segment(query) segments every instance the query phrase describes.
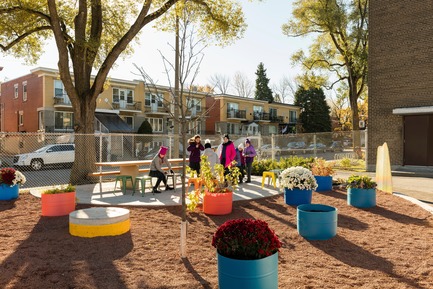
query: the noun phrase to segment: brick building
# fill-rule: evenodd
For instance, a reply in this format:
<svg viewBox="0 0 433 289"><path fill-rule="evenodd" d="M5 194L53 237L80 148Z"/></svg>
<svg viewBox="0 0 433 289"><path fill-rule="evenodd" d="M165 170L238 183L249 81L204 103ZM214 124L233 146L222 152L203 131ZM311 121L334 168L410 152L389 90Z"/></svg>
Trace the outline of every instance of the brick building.
<svg viewBox="0 0 433 289"><path fill-rule="evenodd" d="M35 68L29 74L1 83L0 105L0 132L73 132L74 122L72 104L56 69L44 68ZM258 134L267 135L289 132L295 126L301 107L280 103L263 101L227 95L215 95L197 91L186 91L184 97L185 116L190 134L209 134L222 133L254 135ZM105 90L98 96L95 114L95 130L116 133L131 133L136 132L145 119L152 125L153 133L166 135L171 132L174 122L173 118L175 107L172 103L171 88L166 86L154 85L150 86L139 80L110 79Z"/></svg>
<svg viewBox="0 0 433 289"><path fill-rule="evenodd" d="M377 147L387 141L389 149L391 165L394 169L403 166L433 166L433 6L431 1L389 0L370 1L369 16L369 115L368 138L368 157L367 162L369 170L374 170L376 162Z"/></svg>

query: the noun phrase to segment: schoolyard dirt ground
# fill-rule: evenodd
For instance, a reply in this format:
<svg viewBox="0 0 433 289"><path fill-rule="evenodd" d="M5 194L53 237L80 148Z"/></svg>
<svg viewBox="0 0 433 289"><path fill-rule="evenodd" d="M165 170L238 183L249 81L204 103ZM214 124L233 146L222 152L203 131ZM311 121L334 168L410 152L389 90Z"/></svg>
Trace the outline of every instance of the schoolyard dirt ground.
<svg viewBox="0 0 433 289"><path fill-rule="evenodd" d="M335 206L338 210L338 231L336 237L325 241L307 241L298 234L296 228L296 208L285 204L282 195L260 199L234 202L233 213L225 216L209 216L202 213L200 209L188 214L189 225L188 230L187 259L180 258L180 207L130 207L131 231L125 234L111 237L83 238L71 236L69 230L68 217L42 217L39 199L27 193L21 195L16 201L0 201L0 288L66 288L156 288L160 289L177 288L218 288L216 254L211 244L212 236L218 226L228 219L251 218L266 220L284 244L279 253L279 288L433 288L433 215L415 204L397 196L378 192L376 208L359 209L346 205L346 190L335 188L332 192L313 193L313 202ZM87 205L78 205L77 209L90 207Z"/></svg>

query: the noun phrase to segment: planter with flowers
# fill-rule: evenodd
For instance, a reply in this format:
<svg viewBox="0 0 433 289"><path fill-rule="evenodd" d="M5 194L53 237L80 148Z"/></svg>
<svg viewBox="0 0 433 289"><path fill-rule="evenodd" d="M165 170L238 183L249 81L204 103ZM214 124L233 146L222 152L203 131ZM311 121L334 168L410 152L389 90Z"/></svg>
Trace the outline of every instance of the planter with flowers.
<svg viewBox="0 0 433 289"><path fill-rule="evenodd" d="M377 186L376 182L372 181L372 178L364 175L363 176L355 175L351 175L347 180L347 203L352 206L360 208L368 208L376 206L376 186Z"/></svg>
<svg viewBox="0 0 433 289"><path fill-rule="evenodd" d="M188 206L188 210L194 210L198 204L201 196L203 199L203 213L211 215L225 215L232 212L233 192L237 186L240 173L239 168L234 165L234 164L228 168L228 173L225 174L225 170L224 166L220 164L216 164L212 170L206 156L202 156L201 159L200 178L200 182L203 187L189 194L188 197L189 201Z"/></svg>
<svg viewBox="0 0 433 289"><path fill-rule="evenodd" d="M25 183L26 179L24 175L20 172L12 168L7 167L0 169L0 200L13 200L18 198L19 194L19 186Z"/></svg>
<svg viewBox="0 0 433 289"><path fill-rule="evenodd" d="M218 228L213 237L212 244L217 250L218 274L219 289L237 288L260 289L278 289L278 250L282 245L274 231L270 229L267 223L261 220L245 219L236 219L227 221Z"/></svg>
<svg viewBox="0 0 433 289"><path fill-rule="evenodd" d="M315 159L311 166L311 170L316 180L318 186L317 187L315 191L319 192L326 191L332 191L332 176L334 173L333 164L329 162L326 162L326 160L322 158L315 158Z"/></svg>
<svg viewBox="0 0 433 289"><path fill-rule="evenodd" d="M51 189L43 191L41 195L42 215L45 216L63 216L68 215L75 210L76 201L75 196L76 196L75 187L69 184L65 187Z"/></svg>
<svg viewBox="0 0 433 289"><path fill-rule="evenodd" d="M295 206L303 204L307 204L311 203L312 197L312 191L317 188L317 183L311 171L301 166L291 167L284 170L280 175L279 180L280 189L284 194L284 199L286 204Z"/></svg>

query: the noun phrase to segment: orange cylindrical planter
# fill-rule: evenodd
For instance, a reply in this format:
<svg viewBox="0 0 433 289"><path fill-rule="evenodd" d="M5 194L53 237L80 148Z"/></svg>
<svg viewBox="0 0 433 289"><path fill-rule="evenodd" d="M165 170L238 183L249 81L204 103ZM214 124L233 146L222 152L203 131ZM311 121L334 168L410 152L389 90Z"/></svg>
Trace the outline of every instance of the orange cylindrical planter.
<svg viewBox="0 0 433 289"><path fill-rule="evenodd" d="M75 210L75 192L64 192L66 193L52 194L42 194L41 196L42 212L42 216L64 216L70 213Z"/></svg>
<svg viewBox="0 0 433 289"><path fill-rule="evenodd" d="M206 192L203 199L203 211L205 214L214 215L224 215L228 214L232 212L233 194L232 192L224 193L214 193Z"/></svg>

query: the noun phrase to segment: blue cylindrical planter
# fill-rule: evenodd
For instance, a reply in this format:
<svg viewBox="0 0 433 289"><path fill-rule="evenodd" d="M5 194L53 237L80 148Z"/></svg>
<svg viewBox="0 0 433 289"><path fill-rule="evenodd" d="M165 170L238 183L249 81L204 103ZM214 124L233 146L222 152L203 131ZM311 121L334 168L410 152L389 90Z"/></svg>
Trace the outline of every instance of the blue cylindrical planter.
<svg viewBox="0 0 433 289"><path fill-rule="evenodd" d="M299 234L303 237L308 240L325 240L329 239L333 237L337 234L337 209L331 206L319 204L304 204L297 207L297 229Z"/></svg>
<svg viewBox="0 0 433 289"><path fill-rule="evenodd" d="M295 188L296 189L291 189L285 188L284 199L286 204L289 205L295 205L295 206L303 204L310 204L312 200L312 190L303 190Z"/></svg>
<svg viewBox="0 0 433 289"><path fill-rule="evenodd" d="M376 190L375 188L371 189L366 189L348 188L347 193L347 203L352 206L360 208L368 208L376 206Z"/></svg>
<svg viewBox="0 0 433 289"><path fill-rule="evenodd" d="M278 289L278 252L265 258L254 260L241 260L228 258L217 253L218 269L218 280L220 289Z"/></svg>
<svg viewBox="0 0 433 289"><path fill-rule="evenodd" d="M0 187L0 200L10 200L17 199L19 195L19 185L12 185L12 186L5 184L1 184Z"/></svg>
<svg viewBox="0 0 433 289"><path fill-rule="evenodd" d="M332 176L314 176L318 185L317 189L315 191L319 192L326 191L332 191Z"/></svg>

